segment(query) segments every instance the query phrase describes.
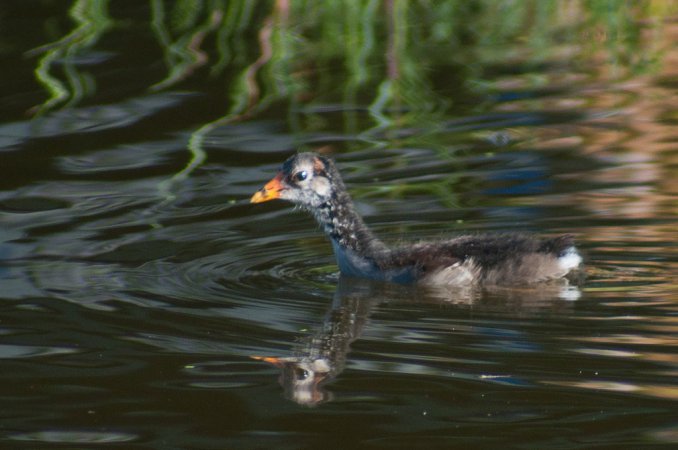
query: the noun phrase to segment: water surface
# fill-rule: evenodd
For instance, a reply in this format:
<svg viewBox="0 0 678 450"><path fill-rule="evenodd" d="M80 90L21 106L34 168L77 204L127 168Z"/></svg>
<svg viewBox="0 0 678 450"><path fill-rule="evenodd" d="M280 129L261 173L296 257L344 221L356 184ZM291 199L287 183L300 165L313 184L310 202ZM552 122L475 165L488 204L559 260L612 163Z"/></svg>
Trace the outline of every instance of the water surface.
<svg viewBox="0 0 678 450"><path fill-rule="evenodd" d="M676 233L678 154L675 10L633 10L621 2L603 12L580 3L536 2L543 16L521 16L527 31L495 28L502 15L527 12L497 11L482 1L474 12L454 2L441 2L440 11L371 2L357 13L363 22L332 16L333 9L287 10L284 2L248 10L245 2L187 10L152 3L68 3L52 1L29 12L21 1L0 5L7 24L2 49L5 82L0 86L0 360L0 439L2 448L539 448L543 449L670 448L678 442L678 255ZM466 232L527 231L547 235L573 232L586 261L586 278L579 284L484 290L430 290L339 278L329 244L310 217L283 203L249 205L248 198L275 174L281 162L298 149L321 151L335 158L365 220L388 242L435 238ZM357 45L340 51L332 23L343 23ZM408 37L381 20L382 12L411 31Z"/></svg>

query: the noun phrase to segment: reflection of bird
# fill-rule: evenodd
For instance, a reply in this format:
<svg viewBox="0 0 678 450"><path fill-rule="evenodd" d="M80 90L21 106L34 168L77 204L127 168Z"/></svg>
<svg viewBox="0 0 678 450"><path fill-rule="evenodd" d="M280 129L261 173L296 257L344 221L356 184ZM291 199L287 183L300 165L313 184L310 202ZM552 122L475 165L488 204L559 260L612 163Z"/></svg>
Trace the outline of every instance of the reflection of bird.
<svg viewBox="0 0 678 450"><path fill-rule="evenodd" d="M286 396L288 398L299 404L307 406L314 406L331 399L331 395L321 386L326 382L333 378L330 374L333 370L328 361L324 359L313 359L309 357L283 357L285 358L271 357L253 356L250 358L267 362L281 369L280 384L284 387Z"/></svg>
<svg viewBox="0 0 678 450"><path fill-rule="evenodd" d="M333 395L325 389L325 385L343 371L351 343L360 336L367 321L370 309L377 300L371 286L362 284L366 281L352 279L358 283L349 283L345 280L340 280L333 302L323 322L312 335L300 339L291 357L272 357L252 356L252 358L272 364L281 370L279 382L284 387L286 397L302 405L314 406L331 399Z"/></svg>
<svg viewBox="0 0 678 450"><path fill-rule="evenodd" d="M299 153L289 158L276 176L252 197L251 202L258 203L278 198L288 200L311 212L331 240L339 268L344 275L404 283L417 282L435 285L500 285L533 283L564 277L583 261L574 246L573 238L567 235L545 240L521 234L469 235L433 242L423 242L390 248L374 236L357 212L335 165L329 158L313 153Z"/></svg>
<svg viewBox="0 0 678 450"><path fill-rule="evenodd" d="M382 303L416 306L417 310L425 314L430 311L438 317L444 304L453 304L457 306L472 305L474 313L500 311L506 316L524 317L528 315L571 313L570 307L573 303L560 301L572 299L573 291L569 291L569 297L561 297L563 287L579 292L574 287L550 283L517 288L491 287L482 290L482 295L473 295L474 289L439 289L446 294L439 297L437 288L427 289L342 276L338 281L332 302L322 322L309 333L305 333L297 338L289 355L280 357L268 356L251 356L251 358L271 364L280 370L279 383L284 389L285 397L301 405L312 407L334 399L334 394L327 386L346 369L352 343L360 338L369 322L369 317L373 307ZM480 338L499 339L503 346L509 339L503 334L496 335L496 329L479 327L475 330ZM451 326L428 331L432 333L441 332L447 335L455 329ZM422 360L408 362L425 366L431 360L423 357ZM525 336L521 335L519 345L539 345L525 340ZM397 371L400 365L396 364L390 370Z"/></svg>

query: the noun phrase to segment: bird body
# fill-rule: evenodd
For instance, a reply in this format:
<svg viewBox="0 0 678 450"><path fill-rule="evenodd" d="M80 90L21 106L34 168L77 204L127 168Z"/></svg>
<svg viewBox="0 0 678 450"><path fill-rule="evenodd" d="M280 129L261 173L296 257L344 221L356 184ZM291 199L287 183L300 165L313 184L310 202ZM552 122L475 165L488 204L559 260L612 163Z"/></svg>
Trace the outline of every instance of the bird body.
<svg viewBox="0 0 678 450"><path fill-rule="evenodd" d="M541 239L527 234L513 233L464 235L445 240L411 243L391 248L375 236L358 213L338 171L331 159L314 153L299 153L289 158L275 177L252 197L251 202L258 203L278 198L290 201L309 211L315 218L331 241L339 269L343 275L400 283L414 283L452 286L529 284L562 278L581 264L582 259L575 247L571 234L549 239Z"/></svg>

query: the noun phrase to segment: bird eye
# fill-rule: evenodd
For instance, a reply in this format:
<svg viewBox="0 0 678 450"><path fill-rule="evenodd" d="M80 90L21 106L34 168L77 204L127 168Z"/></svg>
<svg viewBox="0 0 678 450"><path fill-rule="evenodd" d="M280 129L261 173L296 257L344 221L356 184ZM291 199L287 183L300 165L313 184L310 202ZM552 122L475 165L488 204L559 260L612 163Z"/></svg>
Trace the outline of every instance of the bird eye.
<svg viewBox="0 0 678 450"><path fill-rule="evenodd" d="M296 368L295 371L295 373L297 380L303 381L304 380L310 375L308 371L302 368Z"/></svg>
<svg viewBox="0 0 678 450"><path fill-rule="evenodd" d="M302 181L304 181L307 177L307 172L302 170L303 171L298 172L294 175L294 179L299 182Z"/></svg>

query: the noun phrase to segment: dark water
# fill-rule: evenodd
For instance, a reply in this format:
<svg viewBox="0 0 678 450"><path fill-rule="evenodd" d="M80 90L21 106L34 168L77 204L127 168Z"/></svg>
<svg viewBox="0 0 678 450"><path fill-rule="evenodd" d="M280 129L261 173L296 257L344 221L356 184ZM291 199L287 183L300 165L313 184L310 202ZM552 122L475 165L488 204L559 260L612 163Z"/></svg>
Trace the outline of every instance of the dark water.
<svg viewBox="0 0 678 450"><path fill-rule="evenodd" d="M201 66L172 76L163 47L151 37L147 5L120 3L111 13L117 28L106 29L94 45L56 54L50 74L66 88L66 97L49 104L49 85L35 81L48 47L75 27L64 2L45 2L34 11L11 1L0 7L5 22L0 143L0 448L494 448L566 449L670 448L678 444L678 257L676 215L678 208L678 71L677 22L662 14L643 24L632 51L658 60L639 71L602 43L575 62L570 49L590 46L589 35L573 29L573 42L548 41L541 57L524 39L480 44L472 75L468 55L452 55L428 67L433 95L448 105L434 114L404 103L397 108L375 109L376 84L347 103L321 82L307 86L311 101L279 97L267 102L264 88L254 109L234 113L227 90L259 53L256 33L245 34L247 60L215 76ZM310 218L284 203L249 205L248 199L292 152L298 148L320 149L335 157L366 221L387 241L437 237L468 231L526 230L543 234L574 233L586 258L586 280L580 285L454 292L360 282L338 277L329 245ZM330 61L318 60L314 71L346 84Z"/></svg>

